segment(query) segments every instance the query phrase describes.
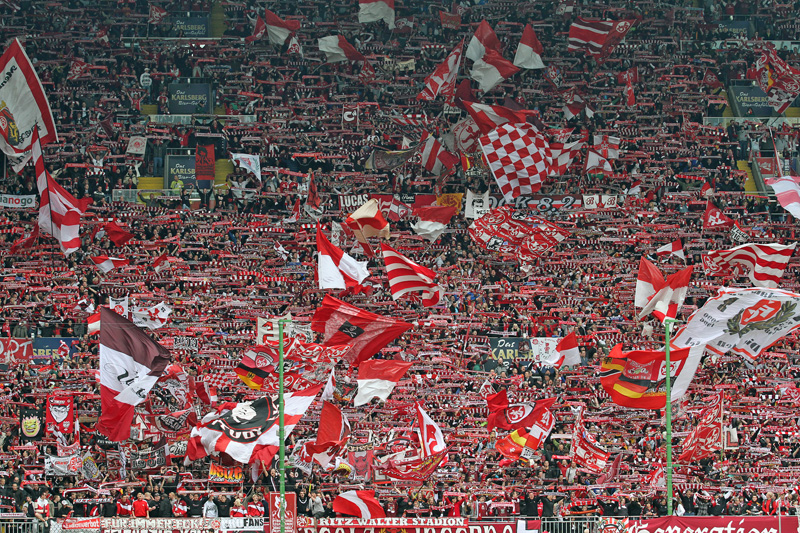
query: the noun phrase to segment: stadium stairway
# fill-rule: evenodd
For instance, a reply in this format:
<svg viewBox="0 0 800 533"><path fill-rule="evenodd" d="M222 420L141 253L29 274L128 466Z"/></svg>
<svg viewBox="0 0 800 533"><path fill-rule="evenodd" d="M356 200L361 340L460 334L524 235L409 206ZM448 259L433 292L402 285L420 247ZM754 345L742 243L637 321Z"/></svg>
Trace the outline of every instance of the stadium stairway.
<svg viewBox="0 0 800 533"><path fill-rule="evenodd" d="M219 38L223 36L227 27L225 21L226 15L222 4L219 0L215 0L212 4L210 12L210 36L214 38Z"/></svg>
<svg viewBox="0 0 800 533"><path fill-rule="evenodd" d="M749 193L755 193L759 192L753 174L750 164L745 160L737 160L737 166L738 170L746 172L747 178L745 184L745 191Z"/></svg>
<svg viewBox="0 0 800 533"><path fill-rule="evenodd" d="M158 105L156 104L142 104L141 107L141 113L144 114L149 115L153 115L158 113Z"/></svg>
<svg viewBox="0 0 800 533"><path fill-rule="evenodd" d="M215 165L215 179L214 181L215 185L222 185L226 183L228 175L234 172L234 166L232 162L228 159L217 159Z"/></svg>
<svg viewBox="0 0 800 533"><path fill-rule="evenodd" d="M786 109L785 114L786 117L799 118L800 118L800 107L790 107Z"/></svg>

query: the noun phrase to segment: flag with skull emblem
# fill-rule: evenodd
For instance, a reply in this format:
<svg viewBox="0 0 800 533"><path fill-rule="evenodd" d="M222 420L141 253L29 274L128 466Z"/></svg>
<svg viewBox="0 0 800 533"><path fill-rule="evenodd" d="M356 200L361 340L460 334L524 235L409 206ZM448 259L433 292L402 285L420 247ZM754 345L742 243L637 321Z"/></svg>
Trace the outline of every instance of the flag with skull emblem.
<svg viewBox="0 0 800 533"><path fill-rule="evenodd" d="M47 398L46 421L46 433L51 434L57 431L63 434L68 434L74 432L74 404L72 396L56 395L51 395Z"/></svg>
<svg viewBox="0 0 800 533"><path fill-rule="evenodd" d="M277 400L270 397L263 397L251 402L229 403L222 406L216 411L205 415L199 425L192 430L187 450L187 458L191 461L204 457L214 452L224 452L237 462L248 464L259 460L264 464L269 464L279 448L280 443L278 435L279 425ZM323 386L317 386L284 395L284 412L285 434L287 438L305 413Z"/></svg>

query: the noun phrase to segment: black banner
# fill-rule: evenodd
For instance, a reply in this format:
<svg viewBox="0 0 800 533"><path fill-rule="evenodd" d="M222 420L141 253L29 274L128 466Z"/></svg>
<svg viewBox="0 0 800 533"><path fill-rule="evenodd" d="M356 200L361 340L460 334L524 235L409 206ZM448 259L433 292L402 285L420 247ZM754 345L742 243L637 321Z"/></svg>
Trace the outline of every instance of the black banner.
<svg viewBox="0 0 800 533"><path fill-rule="evenodd" d="M207 83L171 83L168 88L169 94L168 106L170 114L209 114L213 112L212 85Z"/></svg>
<svg viewBox="0 0 800 533"><path fill-rule="evenodd" d="M189 16L187 17L171 17L172 23L172 37L209 37L209 18L206 16Z"/></svg>
<svg viewBox="0 0 800 533"><path fill-rule="evenodd" d="M191 155L167 155L167 187L173 190L173 181L179 181L183 188L196 184L195 163L195 156Z"/></svg>
<svg viewBox="0 0 800 533"><path fill-rule="evenodd" d="M130 468L133 470L146 470L158 468L166 465L166 459L167 455L166 451L166 447L160 447L155 449L143 452L132 452L130 456Z"/></svg>
<svg viewBox="0 0 800 533"><path fill-rule="evenodd" d="M20 437L23 442L32 442L40 440L44 436L45 426L45 412L43 408L38 408L22 407L19 412L20 430Z"/></svg>

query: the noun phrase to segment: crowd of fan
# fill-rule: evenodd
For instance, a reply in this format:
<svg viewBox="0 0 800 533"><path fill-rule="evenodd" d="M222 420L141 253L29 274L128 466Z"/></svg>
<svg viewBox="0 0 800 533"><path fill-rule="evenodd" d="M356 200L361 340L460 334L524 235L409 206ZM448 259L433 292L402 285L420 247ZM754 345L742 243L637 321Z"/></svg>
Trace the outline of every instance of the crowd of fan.
<svg viewBox="0 0 800 533"><path fill-rule="evenodd" d="M464 112L414 100L426 75L484 18L493 25L510 58L525 23L532 22L544 47L544 63L561 67L564 88L578 86L597 113L564 120L562 94L538 71L525 71L478 99L486 103L517 102L552 128L575 127L575 136L616 135L623 140L613 176L586 174L578 161L567 175L550 178L538 194L551 197L611 194L619 198L618 209L585 210L578 206L533 210L571 231L571 236L525 275L515 258L484 251L470 239L463 207L441 239L430 245L410 232L409 217L392 223L392 245L437 272L445 297L430 310L408 300L392 302L380 260L370 259L372 293L346 296L354 305L416 323L384 356L398 355L417 364L385 404L352 409L352 369L340 368L339 402L354 428L351 442L371 446L376 457L389 452L394 440L408 435L413 418L407 408L418 399L443 428L451 448L450 459L423 487L372 483L350 468L307 474L289 467L286 489L296 491L301 514L332 517L331 499L347 486L371 486L392 516L559 516L578 515L653 516L666 514L666 490L651 478L665 463L662 413L618 408L611 404L595 377L600 359L618 341L626 348L663 346L663 333L657 322L636 322L632 299L639 257L680 236L695 273L683 314L687 316L720 286L746 286L746 280L705 277L700 253L731 246L726 233L702 230L703 182L714 188L713 201L746 228L754 242L794 242L792 218L767 198L743 195L745 174L736 167L773 143L758 121L706 126L704 118L722 116L721 90L702 83L709 68L725 83L744 79L756 56L747 40L717 22L748 14L760 39L794 40L796 4L776 8L771 2L647 2L574 5L565 14L557 10L575 2L490 2L463 6L461 31L441 29L436 2L397 3L397 18L414 16L410 33L390 32L382 23L356 24L355 5L302 0L269 6L281 16L299 19L304 58L260 41L244 45L263 4L223 2L228 28L221 41L162 39L169 25L146 25L147 2L23 2L19 12L3 6L2 37L21 37L49 96L62 142L45 147L49 167L64 188L95 200L83 225L83 249L66 258L46 235L33 249L11 255L9 246L36 224L36 210L4 210L0 320L5 337L79 337L79 343L44 369L29 364L7 365L2 375L0 505L33 516L263 516L263 492L278 489L275 468L238 487L181 483L183 471L205 480L209 467L202 460L185 467L181 458L158 473L109 469L91 427L100 407L94 373L98 343L86 333L87 308L127 294L141 306L164 301L174 309L168 325L151 333L159 340L201 325L199 352L173 350L174 361L197 380L226 367L254 343L254 317L286 314L307 321L324 294L316 286L313 219L286 222L297 197L305 201L311 171L323 200L321 222L343 221L338 194L433 194L498 192L487 172L458 172L442 184L413 162L391 172L366 170L363 163L372 145L399 149L404 137L419 139L420 129L390 121L389 115L427 113L426 131L445 135ZM675 466L676 508L686 514L800 514L794 483L800 464L796 396L785 393L798 379L797 338L791 335L750 366L733 357L706 358L673 428L674 445L678 448L710 393L724 388L731 447L699 463ZM82 422L81 443L99 462L103 482L124 486L105 495L65 490L86 485L80 478L46 478L42 473L42 454L56 452L52 439L32 450L18 451L17 409L24 404L42 405L48 393L61 389L79 392L76 407ZM261 182L238 168L221 187L169 195L144 193L137 205L111 201L114 189L135 189L140 176L161 175L167 151L194 147L201 140L215 144L218 158L234 151L261 155L262 167L284 169L293 174L265 171ZM478 390L486 380L518 399L556 396L557 427L531 462L504 462L485 427L486 405ZM556 371L524 358L499 362L490 355L489 336L558 337L575 330L581 342L581 365ZM577 15L617 18L639 14L640 21L605 64L566 51L566 30ZM185 125L140 114L141 105L156 104L163 113L168 81L183 77L204 78L216 86L216 107L225 117L198 115ZM596 485L598 474L571 465L568 441L576 404L586 404L587 428L613 456L624 454L619 477L607 486ZM358 65L323 63L315 39L336 32L344 34L375 66L378 80L366 86L358 80ZM137 236L121 249L92 231L110 217ZM32 167L0 181L0 193L37 194ZM627 109L615 74L638 66L637 108ZM774 131L776 150L786 158L797 154L798 130L787 126ZM320 405L315 405L289 438L290 446L316 434ZM132 265L103 275L86 258L100 254L128 258ZM147 135L150 147L142 160L124 154L130 135ZM109 147L101 173L67 163L95 163L89 145ZM342 104L361 104L359 127L342 125ZM161 2L169 13L208 10L207 3L175 2ZM97 67L78 80L66 79L73 57ZM244 399L248 389L233 381L219 392L221 399ZM791 261L781 288L797 290L797 263ZM149 265L166 250L171 268L156 274ZM780 52L792 65L800 61L797 47ZM140 451L164 442L155 438L132 443ZM662 267L670 274L684 265L674 257ZM154 80L148 91L138 84L146 70ZM641 193L625 195L634 180L642 180ZM294 153L322 153L336 158L293 157ZM414 68L400 72L397 64L414 58Z"/></svg>

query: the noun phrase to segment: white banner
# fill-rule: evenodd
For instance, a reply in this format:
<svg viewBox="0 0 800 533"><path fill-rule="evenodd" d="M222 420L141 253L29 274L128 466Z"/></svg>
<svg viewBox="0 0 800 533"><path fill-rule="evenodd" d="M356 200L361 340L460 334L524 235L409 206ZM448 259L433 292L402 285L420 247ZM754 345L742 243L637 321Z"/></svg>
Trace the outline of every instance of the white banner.
<svg viewBox="0 0 800 533"><path fill-rule="evenodd" d="M47 455L45 455L45 476L71 476L78 475L82 472L83 466L83 460L78 454L62 457Z"/></svg>
<svg viewBox="0 0 800 533"><path fill-rule="evenodd" d="M146 150L147 142L147 138L142 136L131 136L125 153L135 155L144 156Z"/></svg>
<svg viewBox="0 0 800 533"><path fill-rule="evenodd" d="M233 153L231 156L231 160L239 164L239 167L244 169L254 174L259 181L261 181L261 174L260 155L251 155L247 154Z"/></svg>
<svg viewBox="0 0 800 533"><path fill-rule="evenodd" d="M477 195L468 189L466 197L465 218L470 219L475 219L480 218L491 210L489 193L488 189L483 195Z"/></svg>
<svg viewBox="0 0 800 533"><path fill-rule="evenodd" d="M717 296L709 299L703 307L692 314L686 325L678 331L671 345L676 348L693 347L700 349L704 347L715 354L723 355L729 351L753 360L764 350L784 336L800 327L800 295L783 290L762 288L734 289L722 288Z"/></svg>
<svg viewBox="0 0 800 533"><path fill-rule="evenodd" d="M588 210L599 209L609 209L618 207L618 199L616 195L599 195L596 194L592 195L583 195L583 207Z"/></svg>
<svg viewBox="0 0 800 533"><path fill-rule="evenodd" d="M36 195L16 195L0 194L0 207L7 208L32 208L36 207Z"/></svg>
<svg viewBox="0 0 800 533"><path fill-rule="evenodd" d="M528 339L530 347L530 357L524 357L524 359L530 359L540 363L545 363L556 350L559 339L544 337L546 338L537 337Z"/></svg>

